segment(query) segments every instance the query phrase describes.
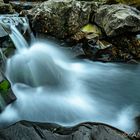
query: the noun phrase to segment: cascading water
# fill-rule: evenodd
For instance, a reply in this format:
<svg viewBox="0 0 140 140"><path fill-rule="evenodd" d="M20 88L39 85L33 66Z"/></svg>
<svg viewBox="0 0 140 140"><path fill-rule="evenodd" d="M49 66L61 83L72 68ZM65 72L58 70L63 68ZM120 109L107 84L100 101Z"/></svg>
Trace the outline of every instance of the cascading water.
<svg viewBox="0 0 140 140"><path fill-rule="evenodd" d="M140 109L139 95L140 89L139 84L140 70L140 66L138 65L115 64L107 63L108 64L86 61L72 61L62 52L56 48L54 44L48 41L43 43L44 42L35 42L30 48L26 47L27 45L24 39L15 28L12 28L12 34L10 35L15 45L19 51L11 58L7 61L6 76L11 82L13 90L18 100L8 106L7 107L0 116L0 123L1 127L8 125L15 122L19 120L25 120L45 122L49 122L58 123L64 125L71 125L79 123L85 121L100 121L114 126L129 132L134 130L134 120L135 116L139 115Z"/></svg>
<svg viewBox="0 0 140 140"><path fill-rule="evenodd" d="M12 34L11 32L10 36L15 45L19 51L28 47L28 45L26 41L19 31L18 30L15 25L11 25Z"/></svg>

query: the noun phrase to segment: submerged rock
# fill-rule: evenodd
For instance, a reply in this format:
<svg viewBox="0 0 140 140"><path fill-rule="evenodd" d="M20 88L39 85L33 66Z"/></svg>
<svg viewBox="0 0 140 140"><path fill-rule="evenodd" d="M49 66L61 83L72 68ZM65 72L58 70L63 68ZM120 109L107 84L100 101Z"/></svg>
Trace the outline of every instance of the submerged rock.
<svg viewBox="0 0 140 140"><path fill-rule="evenodd" d="M100 7L95 15L95 21L97 25L101 27L108 37L109 36L114 36L122 34L128 32L136 32L140 31L140 11L139 11L132 7L124 5L119 4L115 4L113 5L104 5Z"/></svg>
<svg viewBox="0 0 140 140"><path fill-rule="evenodd" d="M67 37L73 35L78 32L81 28L82 27L88 23L89 23L90 17L91 12L95 10L93 9L97 9L98 5L93 2L80 1L72 0L49 0L30 10L28 14L30 15L32 24L33 27L36 32L48 33L55 36L59 38L62 38Z"/></svg>
<svg viewBox="0 0 140 140"><path fill-rule="evenodd" d="M21 121L5 129L1 129L0 132L0 139L3 140L21 140L22 137L22 140L43 140L41 139L48 140L132 140L129 136L129 135L117 129L107 125L99 123L83 123L73 127L63 127L59 125L55 124L47 123L38 123L23 121Z"/></svg>

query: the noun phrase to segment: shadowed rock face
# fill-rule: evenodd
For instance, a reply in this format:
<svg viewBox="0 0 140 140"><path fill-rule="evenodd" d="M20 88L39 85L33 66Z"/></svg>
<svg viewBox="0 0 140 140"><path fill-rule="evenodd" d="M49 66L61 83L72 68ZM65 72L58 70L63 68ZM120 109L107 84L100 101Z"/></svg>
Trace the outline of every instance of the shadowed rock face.
<svg viewBox="0 0 140 140"><path fill-rule="evenodd" d="M125 133L117 129L104 124L96 123L83 123L73 127L63 127L59 125L55 124L45 123L36 123L24 121L21 121L5 129L1 129L0 132L0 140L43 140L131 140L131 138Z"/></svg>

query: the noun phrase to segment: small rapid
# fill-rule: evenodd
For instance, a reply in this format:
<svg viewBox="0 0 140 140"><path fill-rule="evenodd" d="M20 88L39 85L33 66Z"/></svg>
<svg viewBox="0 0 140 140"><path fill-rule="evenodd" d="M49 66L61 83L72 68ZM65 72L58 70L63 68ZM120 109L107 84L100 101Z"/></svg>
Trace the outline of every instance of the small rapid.
<svg viewBox="0 0 140 140"><path fill-rule="evenodd" d="M0 126L3 127L21 120L58 123L67 126L73 125L85 121L95 121L107 123L128 132L132 132L135 128L134 118L140 114L140 88L139 84L140 80L140 65L134 65L93 62L86 60L72 60L62 51L53 43L49 41L45 42L39 41L34 42L30 47L26 47L27 44L23 37L19 36L16 29L16 33L12 27L13 33L11 37L18 50L15 55L8 59L5 73L11 83L13 91L18 99L15 102L7 106L5 110L0 115Z"/></svg>

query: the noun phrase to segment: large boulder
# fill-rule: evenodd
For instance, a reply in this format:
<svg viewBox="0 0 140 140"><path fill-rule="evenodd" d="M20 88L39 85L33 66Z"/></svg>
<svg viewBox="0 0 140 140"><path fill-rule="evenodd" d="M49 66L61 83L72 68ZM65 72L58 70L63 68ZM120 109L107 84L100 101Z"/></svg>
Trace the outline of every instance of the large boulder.
<svg viewBox="0 0 140 140"><path fill-rule="evenodd" d="M43 140L132 140L129 136L129 135L119 130L107 125L98 123L83 123L73 127L63 127L59 125L55 124L45 123L36 123L24 121L21 121L5 129L1 129L0 132L0 140Z"/></svg>
<svg viewBox="0 0 140 140"><path fill-rule="evenodd" d="M87 1L66 0L49 0L30 10L28 14L30 15L32 23L33 28L36 32L47 33L48 33L55 36L59 38L64 38L73 35L78 32L80 28L88 23L90 19L90 16L91 12L98 8L98 3Z"/></svg>
<svg viewBox="0 0 140 140"><path fill-rule="evenodd" d="M106 0L106 3L110 4L119 3L120 3L132 6L139 8L140 8L140 0Z"/></svg>
<svg viewBox="0 0 140 140"><path fill-rule="evenodd" d="M97 25L101 27L108 37L109 36L114 36L122 34L128 32L136 32L140 31L140 11L139 11L132 7L125 5L119 4L115 4L113 5L104 5L100 7L95 15L95 21Z"/></svg>
<svg viewBox="0 0 140 140"><path fill-rule="evenodd" d="M7 4L0 1L0 14L9 14L14 13L14 10L10 4Z"/></svg>

